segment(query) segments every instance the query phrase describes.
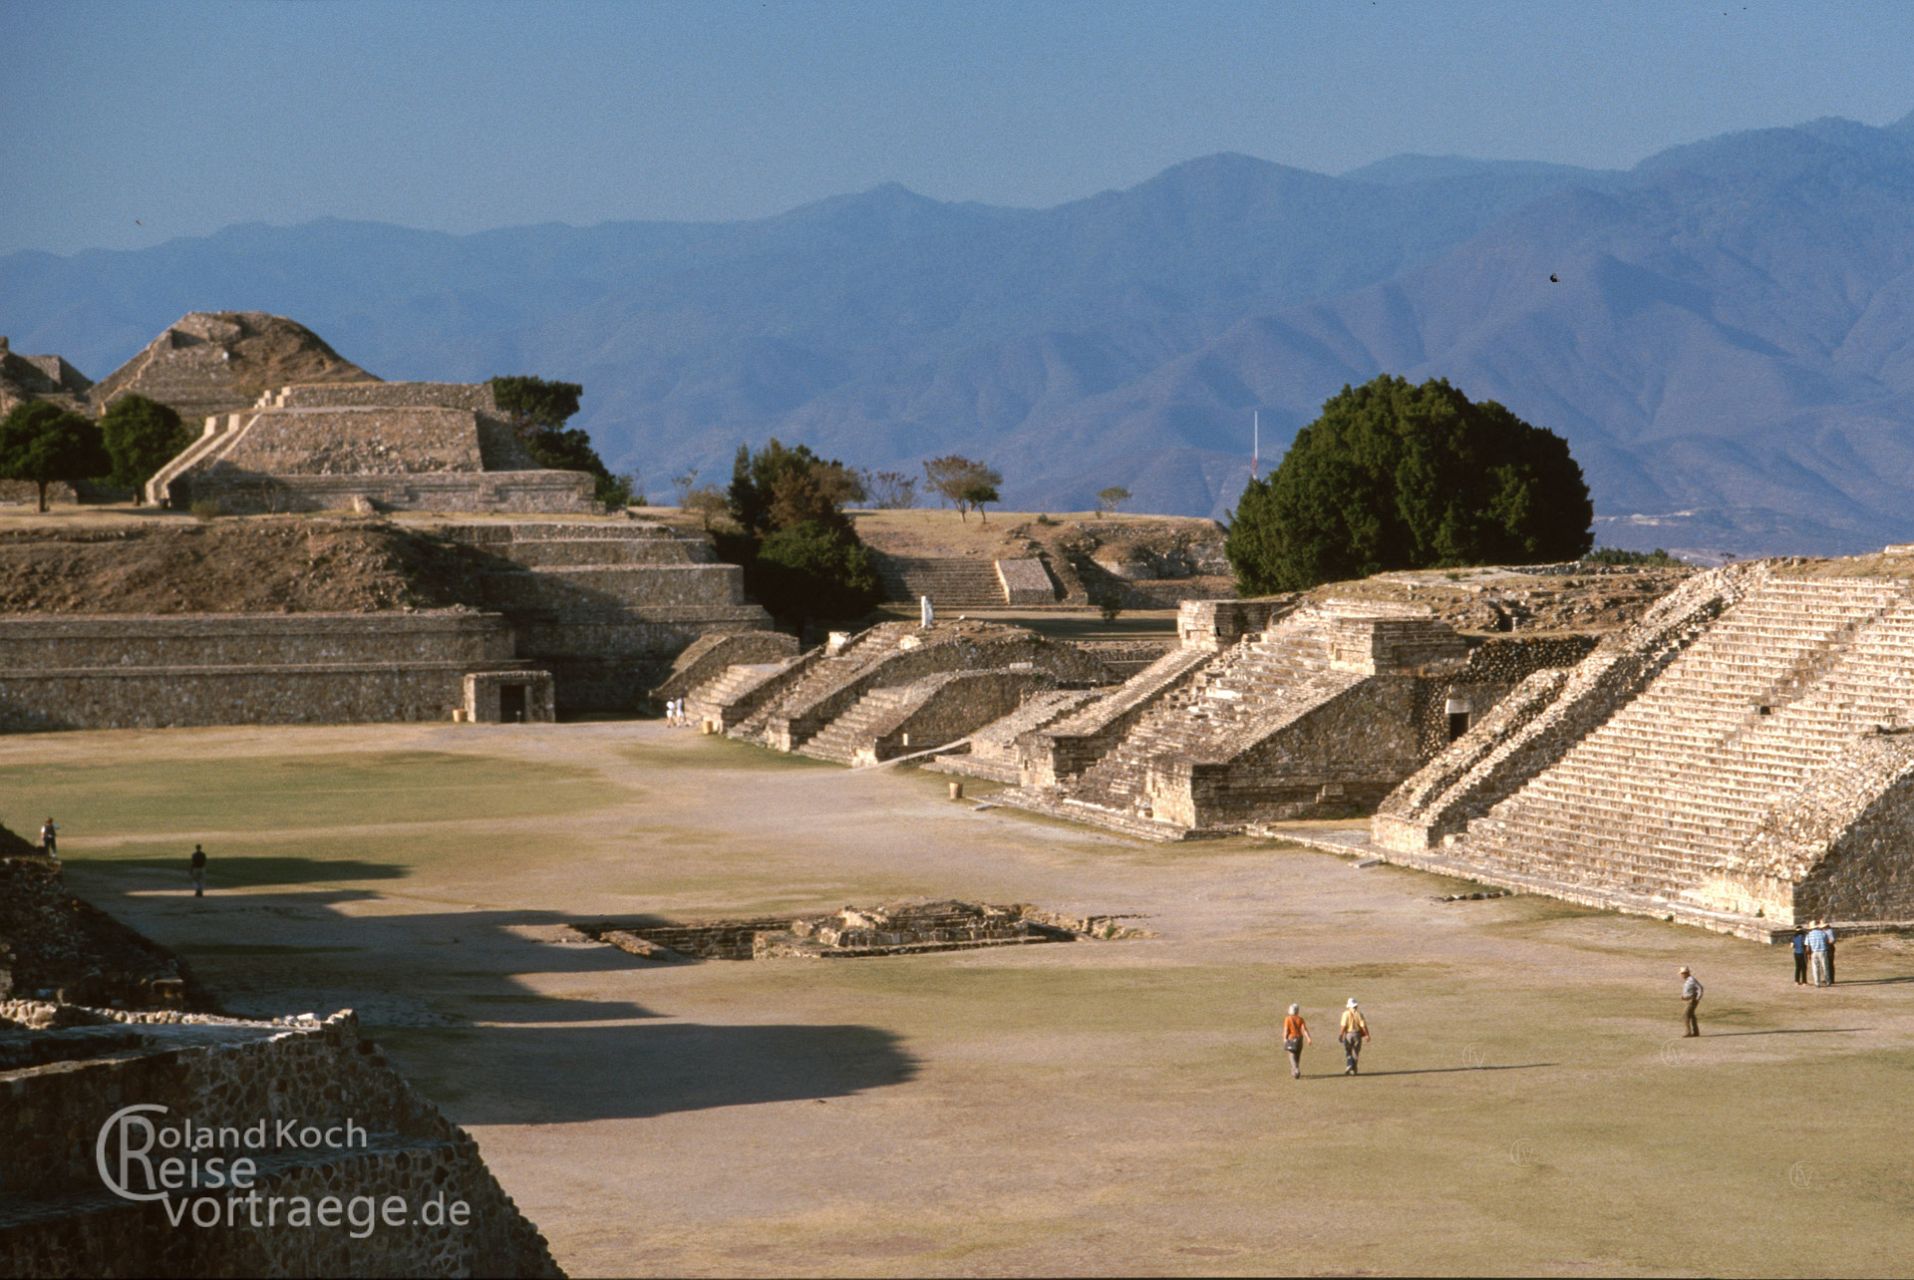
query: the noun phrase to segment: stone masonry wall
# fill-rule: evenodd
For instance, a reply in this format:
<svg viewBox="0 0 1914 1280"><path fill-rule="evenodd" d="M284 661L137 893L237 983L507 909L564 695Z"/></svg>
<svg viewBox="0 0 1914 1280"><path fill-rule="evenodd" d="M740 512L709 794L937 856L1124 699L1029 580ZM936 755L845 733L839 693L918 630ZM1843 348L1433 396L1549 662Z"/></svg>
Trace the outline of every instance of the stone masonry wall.
<svg viewBox="0 0 1914 1280"><path fill-rule="evenodd" d="M352 510L368 502L374 510L483 512L513 514L591 514L601 509L592 497L593 480L587 474L563 471L472 471L431 474L275 475L229 470L185 475L171 482L165 500L177 508L203 499L215 502L228 514Z"/></svg>
<svg viewBox="0 0 1914 1280"><path fill-rule="evenodd" d="M0 1273L11 1275L560 1275L545 1242L485 1168L475 1143L393 1072L348 1013L316 1025L145 1026L138 1031L149 1047L129 1055L59 1062L0 1073L8 1113L8 1186L0 1207ZM252 1225L245 1210L215 1226L172 1225L162 1203L124 1201L105 1187L96 1162L95 1140L110 1115L134 1102L163 1106L158 1123L192 1122L208 1131L266 1122L264 1149L220 1146L221 1155L258 1157L260 1196L400 1197L408 1212L404 1225L380 1225L360 1239L344 1226ZM324 1143L281 1140L276 1126L283 1120L338 1135L349 1121L365 1136ZM422 1223L417 1216L433 1200L469 1205L466 1225ZM223 1202L230 1192L198 1192Z"/></svg>
<svg viewBox="0 0 1914 1280"><path fill-rule="evenodd" d="M449 613L400 615L248 615L0 620L0 731L222 724L341 723L447 719L464 701L463 676L474 669L505 670L527 665L513 658L511 630L496 614Z"/></svg>

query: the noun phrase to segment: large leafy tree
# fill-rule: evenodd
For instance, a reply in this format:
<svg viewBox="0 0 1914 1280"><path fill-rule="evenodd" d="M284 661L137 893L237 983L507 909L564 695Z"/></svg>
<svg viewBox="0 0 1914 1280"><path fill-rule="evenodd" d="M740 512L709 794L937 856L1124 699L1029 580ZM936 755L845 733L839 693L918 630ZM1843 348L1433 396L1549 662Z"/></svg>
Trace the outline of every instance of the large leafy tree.
<svg viewBox="0 0 1914 1280"><path fill-rule="evenodd" d="M1321 417L1301 430L1274 474L1249 484L1233 516L1226 547L1240 590L1251 595L1296 589L1392 569L1576 559L1591 547L1592 506L1582 472L1561 436L1526 423L1495 401L1472 402L1444 379L1416 385L1385 374L1358 388L1347 387L1325 403Z"/></svg>
<svg viewBox="0 0 1914 1280"><path fill-rule="evenodd" d="M584 472L594 477L596 500L615 507L629 503L634 495L635 477L612 474L582 429L564 425L578 411L583 389L580 384L546 380L533 375L498 376L490 380L495 400L532 457L543 468Z"/></svg>
<svg viewBox="0 0 1914 1280"><path fill-rule="evenodd" d="M75 483L104 476L113 466L104 446L99 426L90 419L44 401L30 401L16 406L0 423L0 478L28 481L37 485L39 512L48 511L47 488L55 482Z"/></svg>
<svg viewBox="0 0 1914 1280"><path fill-rule="evenodd" d="M112 464L107 479L114 485L132 488L138 504L145 483L192 442L192 434L172 407L137 394L127 394L113 401L102 416L99 425L103 445Z"/></svg>
<svg viewBox="0 0 1914 1280"><path fill-rule="evenodd" d="M804 445L786 446L774 439L755 452L740 445L728 494L729 512L741 533L717 539L721 552L745 567L747 589L774 614L791 620L853 617L869 609L881 596L873 560L842 507L865 496L861 476L837 461L821 458Z"/></svg>

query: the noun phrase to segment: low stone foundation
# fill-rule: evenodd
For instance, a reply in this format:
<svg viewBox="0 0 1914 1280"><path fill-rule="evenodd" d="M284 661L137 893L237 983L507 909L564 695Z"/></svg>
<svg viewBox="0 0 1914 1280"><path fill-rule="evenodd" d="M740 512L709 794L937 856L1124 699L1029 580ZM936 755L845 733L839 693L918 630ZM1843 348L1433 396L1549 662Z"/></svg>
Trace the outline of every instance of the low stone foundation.
<svg viewBox="0 0 1914 1280"><path fill-rule="evenodd" d="M529 671L514 658L512 631L499 615L450 611L442 613L37 617L0 619L0 731L238 724L349 723L450 719L465 703L464 676L475 668L498 673Z"/></svg>

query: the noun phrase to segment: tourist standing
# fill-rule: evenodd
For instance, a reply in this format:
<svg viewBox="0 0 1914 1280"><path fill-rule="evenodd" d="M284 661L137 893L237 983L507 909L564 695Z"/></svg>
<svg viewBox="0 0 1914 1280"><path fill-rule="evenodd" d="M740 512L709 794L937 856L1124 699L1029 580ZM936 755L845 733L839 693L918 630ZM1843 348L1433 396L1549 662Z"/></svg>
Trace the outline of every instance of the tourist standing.
<svg viewBox="0 0 1914 1280"><path fill-rule="evenodd" d="M1793 930L1790 941L1794 964L1794 981L1796 985L1808 985L1808 960L1806 938L1806 933L1803 927L1796 925Z"/></svg>
<svg viewBox="0 0 1914 1280"><path fill-rule="evenodd" d="M1339 1040L1345 1050L1346 1064L1344 1075L1358 1075L1359 1057L1365 1042L1372 1035L1356 999L1350 998L1340 1019Z"/></svg>
<svg viewBox="0 0 1914 1280"><path fill-rule="evenodd" d="M207 863L207 857L201 845L197 843L189 861L189 874L195 889L195 897L203 897L205 885L205 870Z"/></svg>
<svg viewBox="0 0 1914 1280"><path fill-rule="evenodd" d="M1305 1045L1314 1044L1304 1018L1300 1014L1299 1005L1291 1003L1283 1022L1282 1033L1284 1048L1289 1060L1293 1079L1299 1079L1301 1074L1300 1067L1301 1054Z"/></svg>
<svg viewBox="0 0 1914 1280"><path fill-rule="evenodd" d="M1829 984L1828 961L1829 937L1821 922L1816 920L1805 939L1811 957L1812 985L1819 987Z"/></svg>
<svg viewBox="0 0 1914 1280"><path fill-rule="evenodd" d="M1679 973L1683 980L1681 993L1684 1004L1684 1038L1700 1036L1697 1009L1703 994L1703 988L1687 966L1679 968Z"/></svg>
<svg viewBox="0 0 1914 1280"><path fill-rule="evenodd" d="M57 859L57 826L52 817L48 816L39 832L42 853L51 858Z"/></svg>
<svg viewBox="0 0 1914 1280"><path fill-rule="evenodd" d="M1836 934L1832 924L1824 921L1821 926L1826 942L1826 961L1827 985L1834 985L1836 980L1835 972Z"/></svg>

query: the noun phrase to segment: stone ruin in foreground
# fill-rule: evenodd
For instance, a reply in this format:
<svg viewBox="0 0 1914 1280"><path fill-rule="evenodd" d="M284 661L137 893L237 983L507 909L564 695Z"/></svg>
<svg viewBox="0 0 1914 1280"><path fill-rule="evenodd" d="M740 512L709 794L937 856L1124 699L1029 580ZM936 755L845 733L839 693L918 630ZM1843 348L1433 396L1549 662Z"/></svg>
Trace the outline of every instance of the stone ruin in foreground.
<svg viewBox="0 0 1914 1280"><path fill-rule="evenodd" d="M238 1019L202 1011L205 1000L175 957L65 891L60 867L35 853L13 854L23 843L0 827L0 1085L7 1107L6 1184L0 1187L0 1275L561 1275L546 1243L488 1171L473 1140L395 1073L349 1012L325 1018ZM105 1185L98 1164L99 1136L111 1116L132 1102L168 1108L158 1123L192 1122L217 1142L184 1154L254 1159L260 1197L401 1197L414 1212L437 1198L469 1205L468 1224L418 1222L355 1236L340 1226L253 1225L243 1207L231 1227L174 1225L163 1202L122 1199ZM229 1191L208 1189L174 1199L227 1201ZM265 1120L256 1137L228 1140L220 1130L247 1130ZM276 1127L290 1118L299 1129L288 1137Z"/></svg>

